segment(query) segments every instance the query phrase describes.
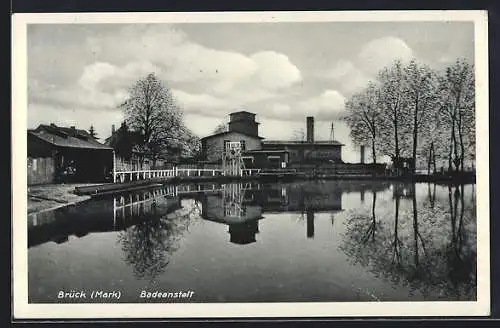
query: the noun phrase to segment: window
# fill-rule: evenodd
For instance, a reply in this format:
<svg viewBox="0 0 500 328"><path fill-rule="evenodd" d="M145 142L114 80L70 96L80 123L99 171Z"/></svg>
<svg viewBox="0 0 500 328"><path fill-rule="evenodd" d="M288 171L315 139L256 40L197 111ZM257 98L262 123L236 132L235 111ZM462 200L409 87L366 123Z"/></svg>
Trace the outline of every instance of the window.
<svg viewBox="0 0 500 328"><path fill-rule="evenodd" d="M240 143L240 147L242 151L246 151L246 144L245 140L241 140Z"/></svg>
<svg viewBox="0 0 500 328"><path fill-rule="evenodd" d="M231 140L224 140L223 145L223 149L225 153L228 148L228 145L230 141Z"/></svg>

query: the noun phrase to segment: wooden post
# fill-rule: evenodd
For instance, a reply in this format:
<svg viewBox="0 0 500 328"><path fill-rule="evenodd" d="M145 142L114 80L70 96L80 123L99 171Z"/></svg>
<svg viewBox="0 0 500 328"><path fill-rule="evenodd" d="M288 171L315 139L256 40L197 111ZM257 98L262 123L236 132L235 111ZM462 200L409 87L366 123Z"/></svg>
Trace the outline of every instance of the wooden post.
<svg viewBox="0 0 500 328"><path fill-rule="evenodd" d="M115 152L113 149L113 183L116 183L116 165Z"/></svg>

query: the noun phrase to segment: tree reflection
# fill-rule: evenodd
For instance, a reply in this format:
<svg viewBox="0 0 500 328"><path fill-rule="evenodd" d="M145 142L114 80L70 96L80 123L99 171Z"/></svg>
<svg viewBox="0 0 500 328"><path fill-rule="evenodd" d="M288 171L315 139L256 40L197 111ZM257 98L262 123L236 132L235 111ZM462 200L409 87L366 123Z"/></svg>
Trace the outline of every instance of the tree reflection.
<svg viewBox="0 0 500 328"><path fill-rule="evenodd" d="M187 231L190 224L192 216L199 211L199 205L195 203L191 210L184 214L171 216L173 215L160 213L156 205L153 205L151 212L144 216L142 220L137 224L119 233L118 241L121 245L125 257L124 260L133 267L134 275L139 278L147 278L152 279L164 272L170 261L170 257L179 247L179 242L183 234Z"/></svg>
<svg viewBox="0 0 500 328"><path fill-rule="evenodd" d="M367 267L374 275L391 281L395 284L402 284L408 286L412 294L418 291L425 299L475 299L475 267L476 262L475 241L470 234L475 233L475 203L466 202L464 186L448 186L448 198L436 199L436 186L431 193L431 186L428 186L428 196L418 203L413 184L410 195L403 195L395 192L393 199L393 206L376 206L377 198L373 192L371 211L366 207L351 211L345 221L346 229L340 248L353 262ZM374 215L377 207L378 218Z"/></svg>

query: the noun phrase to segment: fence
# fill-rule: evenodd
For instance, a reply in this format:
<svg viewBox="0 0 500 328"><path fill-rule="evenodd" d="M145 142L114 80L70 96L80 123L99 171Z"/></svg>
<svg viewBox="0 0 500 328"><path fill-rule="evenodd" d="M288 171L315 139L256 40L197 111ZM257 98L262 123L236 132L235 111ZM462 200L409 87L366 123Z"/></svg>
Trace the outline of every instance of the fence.
<svg viewBox="0 0 500 328"><path fill-rule="evenodd" d="M180 168L175 166L171 169L143 170L131 170L121 171L115 170L114 175L114 182L129 182L150 179L181 177L203 177L207 176L212 177L219 176L223 176L222 168ZM242 169L240 173L241 176L251 176L259 173L261 169Z"/></svg>

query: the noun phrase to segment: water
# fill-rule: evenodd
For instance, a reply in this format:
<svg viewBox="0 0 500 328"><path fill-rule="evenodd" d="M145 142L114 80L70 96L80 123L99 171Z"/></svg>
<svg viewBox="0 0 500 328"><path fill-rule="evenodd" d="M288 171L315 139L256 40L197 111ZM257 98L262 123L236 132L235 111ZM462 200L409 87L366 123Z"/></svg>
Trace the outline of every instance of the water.
<svg viewBox="0 0 500 328"><path fill-rule="evenodd" d="M476 218L474 185L456 186L375 182L329 181L274 184L246 184L181 186L142 192L109 199L94 200L28 217L28 248L29 301L35 303L97 301L90 299L57 299L60 291L120 291L120 299L98 299L99 302L249 302L367 301L476 300ZM193 292L191 298L146 300L139 297L142 292Z"/></svg>

